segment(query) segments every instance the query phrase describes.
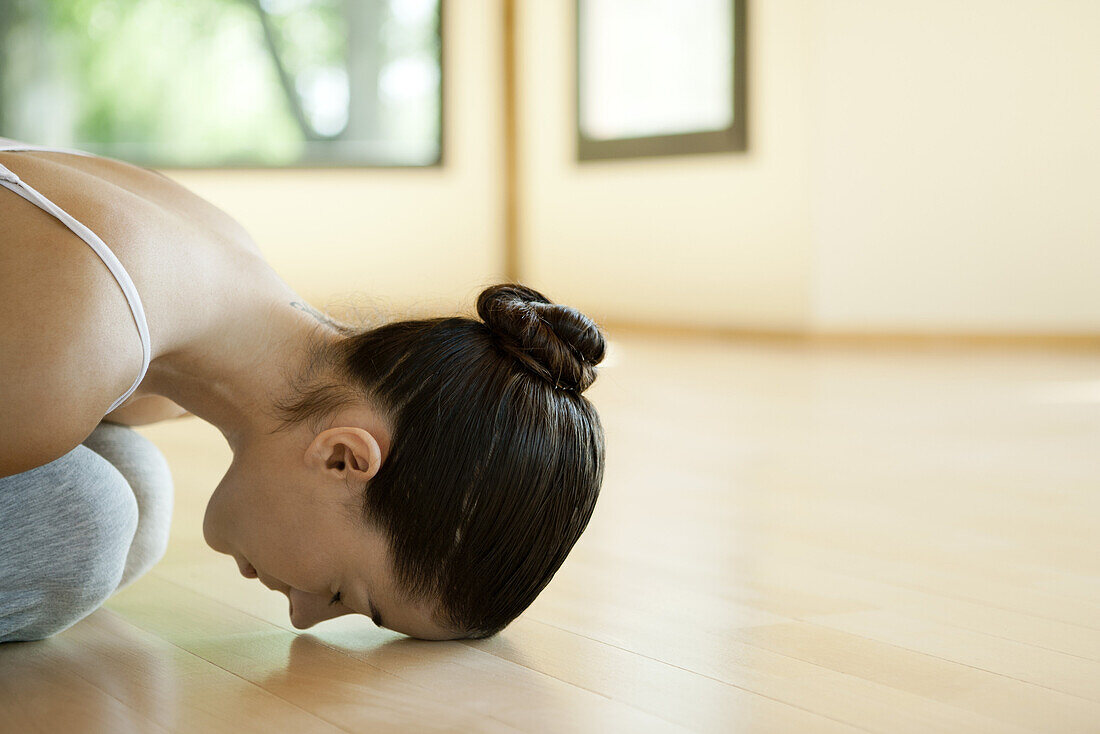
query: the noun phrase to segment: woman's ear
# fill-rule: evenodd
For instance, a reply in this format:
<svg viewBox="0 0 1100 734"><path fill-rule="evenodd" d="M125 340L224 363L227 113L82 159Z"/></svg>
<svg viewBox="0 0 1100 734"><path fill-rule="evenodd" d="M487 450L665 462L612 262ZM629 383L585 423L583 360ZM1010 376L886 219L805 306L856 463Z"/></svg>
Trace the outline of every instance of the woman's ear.
<svg viewBox="0 0 1100 734"><path fill-rule="evenodd" d="M357 484L361 484L374 477L380 469L382 461L381 449L378 441L372 433L362 428L349 426L341 426L328 429L318 434L307 449L305 460L310 467L325 472L330 472L344 480L353 480Z"/></svg>

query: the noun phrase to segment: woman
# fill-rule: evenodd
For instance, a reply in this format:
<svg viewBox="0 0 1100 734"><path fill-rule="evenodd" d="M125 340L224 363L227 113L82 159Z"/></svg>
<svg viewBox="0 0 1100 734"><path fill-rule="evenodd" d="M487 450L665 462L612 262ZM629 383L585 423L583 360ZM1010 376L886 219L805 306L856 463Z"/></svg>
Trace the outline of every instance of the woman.
<svg viewBox="0 0 1100 734"><path fill-rule="evenodd" d="M335 322L309 306L271 269L248 234L227 215L159 173L78 151L40 148L0 138L0 281L0 623L0 641L41 639L69 627L161 559L166 545L173 484L157 448L128 427L191 413L217 426L233 451L232 464L209 500L203 527L206 543L236 560L241 573L287 595L293 626L301 629L342 614L360 613L393 630L425 640L495 635L528 606L552 577L589 521L603 476L603 436L597 412L581 393L593 382L606 345L592 320L523 286L508 284L486 288L476 303L479 317L411 320L369 328Z"/></svg>

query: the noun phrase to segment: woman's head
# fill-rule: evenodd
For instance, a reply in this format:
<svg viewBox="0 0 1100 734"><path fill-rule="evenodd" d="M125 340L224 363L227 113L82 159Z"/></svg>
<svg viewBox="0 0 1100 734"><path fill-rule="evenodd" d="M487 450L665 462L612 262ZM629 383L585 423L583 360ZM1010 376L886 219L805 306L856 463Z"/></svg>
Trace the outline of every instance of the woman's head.
<svg viewBox="0 0 1100 734"><path fill-rule="evenodd" d="M308 371L296 377L294 394L274 406L281 428L303 436L305 468L299 471L301 451L290 450L291 461L278 472L288 494L297 498L285 507L255 508L259 519L279 515L274 525L296 521L312 526L296 534L339 532L343 559L332 558L307 570L290 555L326 556L320 545L307 550L296 539L271 552L269 574L279 582L319 599L326 584L309 580L309 573L325 573L326 563L372 566L372 583L384 585L409 613L413 628L432 632L416 636L483 637L499 631L523 611L551 579L589 521L602 482L604 459L603 433L597 413L582 393L593 381L605 348L604 338L590 318L520 285L499 285L483 291L477 303L479 320L457 317L402 321L371 329L347 329L342 338L315 348ZM348 495L321 494L307 506L295 506L318 489L293 490L291 485L311 478L346 479ZM258 530L242 546L271 548L276 542ZM261 573L265 570L259 558L248 558ZM358 423L343 418L358 409Z"/></svg>

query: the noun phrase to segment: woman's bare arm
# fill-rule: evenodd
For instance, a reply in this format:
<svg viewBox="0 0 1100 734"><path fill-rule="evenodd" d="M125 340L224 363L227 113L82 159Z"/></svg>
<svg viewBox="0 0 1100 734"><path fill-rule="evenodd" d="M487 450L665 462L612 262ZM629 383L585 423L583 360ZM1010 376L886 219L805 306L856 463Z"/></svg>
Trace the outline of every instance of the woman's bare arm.
<svg viewBox="0 0 1100 734"><path fill-rule="evenodd" d="M129 426L138 426L191 415L183 408L169 399L158 395L151 395L139 398L130 403L119 408L104 416L103 421Z"/></svg>

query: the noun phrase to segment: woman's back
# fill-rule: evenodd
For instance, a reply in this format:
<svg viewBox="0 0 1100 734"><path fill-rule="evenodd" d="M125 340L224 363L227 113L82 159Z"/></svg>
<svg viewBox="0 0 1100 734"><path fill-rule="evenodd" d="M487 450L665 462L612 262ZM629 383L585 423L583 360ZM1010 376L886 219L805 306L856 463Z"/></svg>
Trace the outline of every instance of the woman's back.
<svg viewBox="0 0 1100 734"><path fill-rule="evenodd" d="M5 187L0 192L0 371L0 477L45 464L79 445L142 372L144 354L135 311L105 261L56 216ZM197 290L217 288L224 273L242 268L260 256L255 245L239 225L215 207L160 174L106 158L51 152L0 152L0 164L100 238L132 279L151 344L150 360L165 352L212 301Z"/></svg>

